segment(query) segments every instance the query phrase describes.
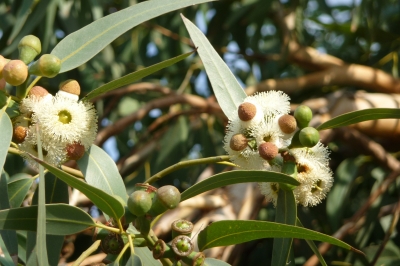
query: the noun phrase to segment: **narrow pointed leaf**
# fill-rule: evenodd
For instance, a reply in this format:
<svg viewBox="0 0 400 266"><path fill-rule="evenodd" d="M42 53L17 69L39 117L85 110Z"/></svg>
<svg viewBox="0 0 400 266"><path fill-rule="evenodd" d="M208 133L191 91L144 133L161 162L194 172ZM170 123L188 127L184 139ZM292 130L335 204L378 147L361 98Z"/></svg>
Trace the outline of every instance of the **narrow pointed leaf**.
<svg viewBox="0 0 400 266"><path fill-rule="evenodd" d="M192 186L186 190L181 194L181 201L188 199L204 192L210 190L228 185L240 183L255 182L267 182L284 183L297 186L299 183L297 180L288 175L276 172L268 171L258 171L236 170L238 171L233 171L217 174Z"/></svg>
<svg viewBox="0 0 400 266"><path fill-rule="evenodd" d="M34 180L31 176L27 174L22 173L17 175L19 175L19 177L13 178L8 182L8 195L11 209L12 208L20 207L27 194Z"/></svg>
<svg viewBox="0 0 400 266"><path fill-rule="evenodd" d="M172 65L186 58L194 52L193 50L192 52L186 53L176 57L172 58L151 66L132 73L124 76L118 79L112 81L94 90L87 94L83 99L87 101L96 97L97 96L110 91L129 84L162 69Z"/></svg>
<svg viewBox="0 0 400 266"><path fill-rule="evenodd" d="M125 210L124 207L120 201L111 195L108 194L102 190L95 187L49 164L33 156L30 156L36 161L41 164L53 174L59 178L70 186L77 189L87 196L95 205L105 213L118 220L123 215Z"/></svg>
<svg viewBox="0 0 400 266"><path fill-rule="evenodd" d="M6 247L4 242L3 241L2 237L0 235L0 247L3 252L4 257L2 256L0 256L0 265L7 266L15 266L15 265Z"/></svg>
<svg viewBox="0 0 400 266"><path fill-rule="evenodd" d="M331 129L335 128L342 127L370 120L385 119L400 119L400 109L390 108L374 108L372 109L368 109L356 111L351 112L340 115L329 120L317 127L318 130L322 130Z"/></svg>
<svg viewBox="0 0 400 266"><path fill-rule="evenodd" d="M65 204L59 204L46 204L46 233L54 235L64 235L75 234L95 225L91 217L87 213L76 207ZM36 231L37 225L38 206L33 206L10 209L0 211L0 230L17 230Z"/></svg>
<svg viewBox="0 0 400 266"><path fill-rule="evenodd" d="M182 8L191 5L213 1L211 0L152 0L139 3L130 7L114 13L97 20L83 28L65 37L53 50L51 54L55 55L61 59L62 63L60 73L76 68L89 60L120 35L139 24L143 22L168 12Z"/></svg>
<svg viewBox="0 0 400 266"><path fill-rule="evenodd" d="M333 237L311 230L291 225L279 224L280 223L261 221L218 221L211 224L199 233L198 240L198 246L201 251L212 247L234 245L258 239L269 238L295 238L313 240L324 242L327 242L334 245L363 254L362 252L354 248L342 241Z"/></svg>
<svg viewBox="0 0 400 266"><path fill-rule="evenodd" d="M117 168L115 163L109 155L102 149L96 145L92 145L88 151L86 151L83 157L77 161L77 163L84 176L87 183L112 195L121 197L123 200L127 199L126 189L121 176Z"/></svg>
<svg viewBox="0 0 400 266"><path fill-rule="evenodd" d="M217 100L226 116L230 119L232 119L238 107L243 101L246 96L247 96L243 89L238 82L236 78L222 59L201 31L190 21L181 15L187 29L193 42L198 50L199 55L202 60L209 79L213 88Z"/></svg>
<svg viewBox="0 0 400 266"><path fill-rule="evenodd" d="M12 124L9 117L5 112L5 107L4 109L0 109L0 170L3 168L7 154L9 146L10 145L13 132Z"/></svg>
<svg viewBox="0 0 400 266"><path fill-rule="evenodd" d="M278 223L290 225L296 225L297 207L294 196L293 191L287 191L280 188L278 195L276 213L275 222ZM289 255L292 243L292 238L275 238L274 241L272 255L272 260L271 265L282 266L287 265Z"/></svg>

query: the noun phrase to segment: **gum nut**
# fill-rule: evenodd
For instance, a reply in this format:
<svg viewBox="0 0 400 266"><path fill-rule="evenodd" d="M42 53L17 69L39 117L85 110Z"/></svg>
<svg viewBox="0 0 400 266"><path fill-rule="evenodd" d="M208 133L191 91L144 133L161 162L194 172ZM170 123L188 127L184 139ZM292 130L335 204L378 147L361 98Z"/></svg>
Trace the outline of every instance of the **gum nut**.
<svg viewBox="0 0 400 266"><path fill-rule="evenodd" d="M247 138L242 134L237 134L233 135L230 141L230 148L235 151L240 151L246 148L248 143Z"/></svg>
<svg viewBox="0 0 400 266"><path fill-rule="evenodd" d="M302 128L307 127L312 118L312 113L311 109L307 106L303 105L299 105L296 109L294 113L294 116L297 122L298 127L301 129Z"/></svg>
<svg viewBox="0 0 400 266"><path fill-rule="evenodd" d="M28 76L28 68L24 62L20 60L11 60L4 66L3 71L3 76L7 83L12 84L10 85L16 86L20 85L24 83Z"/></svg>
<svg viewBox="0 0 400 266"><path fill-rule="evenodd" d="M85 152L85 148L82 144L78 143L74 143L72 144L68 144L66 148L67 156L68 159L71 160L78 160L83 156Z"/></svg>
<svg viewBox="0 0 400 266"><path fill-rule="evenodd" d="M277 156L278 152L278 149L276 145L270 142L265 142L261 144L258 149L259 153L260 156L264 159L268 161L273 159Z"/></svg>
<svg viewBox="0 0 400 266"><path fill-rule="evenodd" d="M245 102L238 106L238 115L241 121L249 121L255 117L257 110L256 106L254 104L247 102Z"/></svg>
<svg viewBox="0 0 400 266"><path fill-rule="evenodd" d="M170 185L167 185L162 187L157 190L157 197L166 208L171 209L175 208L179 203L181 198L181 195L178 189L174 186Z"/></svg>
<svg viewBox="0 0 400 266"><path fill-rule="evenodd" d="M320 138L319 131L312 127L305 127L300 131L299 136L300 143L305 147L309 147L309 148L313 147L319 142Z"/></svg>
<svg viewBox="0 0 400 266"><path fill-rule="evenodd" d="M282 132L283 132L286 134L290 134L294 132L296 130L297 126L296 119L292 116L287 114L282 116L281 116L278 121L279 126Z"/></svg>
<svg viewBox="0 0 400 266"><path fill-rule="evenodd" d="M150 196L147 192L138 190L138 191L133 192L129 197L127 203L128 208L130 212L138 217L144 216L150 209L152 205L152 200Z"/></svg>
<svg viewBox="0 0 400 266"><path fill-rule="evenodd" d="M32 87L28 94L28 96L35 96L39 98L41 98L49 94L49 92L44 88L40 86L35 86L33 87Z"/></svg>

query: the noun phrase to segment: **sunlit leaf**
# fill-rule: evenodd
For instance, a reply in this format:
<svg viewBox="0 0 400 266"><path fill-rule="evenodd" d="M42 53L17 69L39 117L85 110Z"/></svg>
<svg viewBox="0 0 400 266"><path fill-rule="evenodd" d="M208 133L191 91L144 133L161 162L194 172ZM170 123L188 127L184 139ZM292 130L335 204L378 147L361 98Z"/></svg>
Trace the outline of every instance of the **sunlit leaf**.
<svg viewBox="0 0 400 266"><path fill-rule="evenodd" d="M149 249L148 247L135 247L134 252L135 250L135 253L141 260L143 264L143 265L150 266L158 266L162 265L159 260L155 260L153 257L152 253Z"/></svg>
<svg viewBox="0 0 400 266"><path fill-rule="evenodd" d="M8 115L6 114L4 109L0 109L0 170L3 168L7 154L9 145L10 145L11 140L13 132L13 129L11 121Z"/></svg>
<svg viewBox="0 0 400 266"><path fill-rule="evenodd" d="M15 175L17 176L11 178L8 183L8 194L10 203L10 207L13 208L21 206L21 205L27 194L34 180L31 176L27 174L22 173L20 174Z"/></svg>

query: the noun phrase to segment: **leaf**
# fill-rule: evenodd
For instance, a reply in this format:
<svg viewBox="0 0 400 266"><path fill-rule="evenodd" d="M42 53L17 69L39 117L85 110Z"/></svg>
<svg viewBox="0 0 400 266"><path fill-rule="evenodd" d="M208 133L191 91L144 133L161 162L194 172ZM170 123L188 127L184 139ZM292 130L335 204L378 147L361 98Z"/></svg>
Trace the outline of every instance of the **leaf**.
<svg viewBox="0 0 400 266"><path fill-rule="evenodd" d="M27 0L23 1L17 13L15 23L11 33L7 41L7 43L11 43L16 36L20 31L25 23L28 16L31 12L31 9L33 9L33 0Z"/></svg>
<svg viewBox="0 0 400 266"><path fill-rule="evenodd" d="M294 191L287 191L283 189L280 189L278 195L275 222L278 223L290 225L296 225L297 207L293 192ZM275 238L274 241L272 253L272 260L271 265L283 266L287 265L287 262L293 260L288 260L289 255L292 244L292 238Z"/></svg>
<svg viewBox="0 0 400 266"><path fill-rule="evenodd" d="M4 242L3 241L2 237L0 235L0 248L3 252L4 257L0 256L0 265L7 266L13 266L15 265L6 247Z"/></svg>
<svg viewBox="0 0 400 266"><path fill-rule="evenodd" d="M67 36L53 49L51 53L61 59L62 64L60 73L76 68L89 60L119 36L135 26L143 22L168 12L182 8L191 5L213 1L211 0L154 0L143 2L104 17L95 21L83 28Z"/></svg>
<svg viewBox="0 0 400 266"><path fill-rule="evenodd" d="M155 260L153 257L152 253L149 249L148 247L135 247L134 249L135 255L137 255L141 260L143 264L143 265L150 266L158 266L162 265L159 260Z"/></svg>
<svg viewBox="0 0 400 266"><path fill-rule="evenodd" d="M269 171L256 171L239 170L235 171L226 172L214 175L207 179L192 186L186 190L181 194L181 202L185 200L207 191L220 187L233 184L251 182L267 182L284 183L292 185L299 185L299 182L290 176L281 173Z"/></svg>
<svg viewBox="0 0 400 266"><path fill-rule="evenodd" d="M231 265L221 260L213 259L215 258L206 258L205 261L204 265L207 266L229 266Z"/></svg>
<svg viewBox="0 0 400 266"><path fill-rule="evenodd" d="M46 204L46 233L54 235L64 235L75 234L95 225L91 217L84 211L76 207L60 203L55 204ZM34 205L34 206L15 208L0 211L0 230L19 230L36 231L37 225L38 206Z"/></svg>
<svg viewBox="0 0 400 266"><path fill-rule="evenodd" d="M363 254L363 253L344 242L331 236L307 229L291 225L279 224L280 223L261 221L241 221L237 220L235 221L229 220L231 221L218 221L211 224L199 233L198 240L198 246L201 251L212 247L234 245L258 239L269 238L275 238L279 237L284 238L295 238L313 240L327 242L334 245Z"/></svg>
<svg viewBox="0 0 400 266"><path fill-rule="evenodd" d="M42 165L52 173L70 186L77 189L87 196L95 205L105 213L118 220L123 215L125 210L123 205L119 200L103 191L93 186L88 184L81 180L37 158L33 156L30 156L35 160Z"/></svg>
<svg viewBox="0 0 400 266"><path fill-rule="evenodd" d="M126 189L121 176L115 164L115 163L105 151L96 145L92 145L88 151L86 151L83 157L77 161L79 167L85 177L86 182L94 187L100 189L109 194L118 196L125 200L127 199Z"/></svg>
<svg viewBox="0 0 400 266"><path fill-rule="evenodd" d="M182 15L181 15L187 29L193 42L197 48L199 55L202 60L216 97L223 111L228 118L232 120L235 113L238 107L243 101L247 95L246 94L228 67L219 55L214 49L202 32L191 22Z"/></svg>
<svg viewBox="0 0 400 266"><path fill-rule="evenodd" d="M30 175L23 173L19 174L18 173L15 177L11 177L11 178L8 183L8 195L11 209L12 208L20 207L27 194L34 180Z"/></svg>
<svg viewBox="0 0 400 266"><path fill-rule="evenodd" d="M0 169L2 169L4 165L5 161L8 151L9 145L10 145L13 132L13 129L11 121L8 115L6 114L4 109L0 109Z"/></svg>
<svg viewBox="0 0 400 266"><path fill-rule="evenodd" d="M176 63L186 58L195 51L191 51L191 52L183 54L179 56L172 58L151 66L132 73L124 76L118 79L112 81L104 85L103 85L87 94L82 100L89 101L97 96L115 89L131 83L149 75L157 71L167 67Z"/></svg>
<svg viewBox="0 0 400 266"><path fill-rule="evenodd" d="M340 115L329 120L317 127L317 131L335 128L342 127L361 122L370 120L385 119L400 119L400 109L390 108L371 108L373 109L368 109L356 111L351 112Z"/></svg>

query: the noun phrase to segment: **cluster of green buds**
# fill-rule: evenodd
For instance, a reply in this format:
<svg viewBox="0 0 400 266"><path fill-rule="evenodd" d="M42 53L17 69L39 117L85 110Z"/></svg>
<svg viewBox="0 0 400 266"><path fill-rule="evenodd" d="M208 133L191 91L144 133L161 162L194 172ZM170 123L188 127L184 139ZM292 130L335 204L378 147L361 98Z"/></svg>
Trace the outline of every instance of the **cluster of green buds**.
<svg viewBox="0 0 400 266"><path fill-rule="evenodd" d="M194 245L192 241L191 236L193 229L193 224L189 221L182 219L174 221L171 225L173 239L170 243L166 243L160 239L155 243L153 250L153 257L156 259L167 258L171 259L175 261L183 261L185 264L193 266L199 266L204 265L205 259L204 253L194 251Z"/></svg>

